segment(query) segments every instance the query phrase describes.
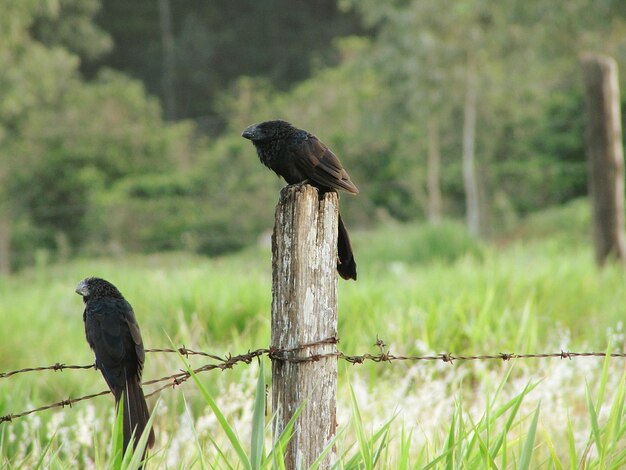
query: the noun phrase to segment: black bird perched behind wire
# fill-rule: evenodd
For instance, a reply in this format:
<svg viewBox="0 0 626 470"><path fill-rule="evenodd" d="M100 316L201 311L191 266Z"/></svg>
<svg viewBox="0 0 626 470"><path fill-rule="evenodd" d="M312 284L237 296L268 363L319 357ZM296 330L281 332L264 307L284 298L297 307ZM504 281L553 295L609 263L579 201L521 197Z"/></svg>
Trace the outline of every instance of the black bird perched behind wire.
<svg viewBox="0 0 626 470"><path fill-rule="evenodd" d="M85 306L83 317L87 341L95 354L97 366L115 397L116 410L122 398L124 404L123 427L124 450L128 446L133 430L135 433L134 448L148 423L149 412L141 386L141 379L145 355L141 334L132 307L115 286L106 280L92 277L81 281L76 288L76 292L82 296ZM155 440L153 431L151 428L147 445L152 448Z"/></svg>
<svg viewBox="0 0 626 470"><path fill-rule="evenodd" d="M283 120L273 120L251 125L243 131L242 136L252 141L263 164L285 179L288 184L309 183L323 192L342 190L354 195L358 194L358 190L334 153L314 135L306 131L295 127ZM338 225L338 260L337 269L339 274L345 279L357 279L356 265L348 233L339 214Z"/></svg>

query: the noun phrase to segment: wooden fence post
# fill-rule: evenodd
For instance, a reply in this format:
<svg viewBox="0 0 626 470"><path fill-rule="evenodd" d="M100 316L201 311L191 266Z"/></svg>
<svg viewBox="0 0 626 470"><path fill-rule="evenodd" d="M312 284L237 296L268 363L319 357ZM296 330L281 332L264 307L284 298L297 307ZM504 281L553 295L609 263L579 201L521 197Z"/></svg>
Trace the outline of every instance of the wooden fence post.
<svg viewBox="0 0 626 470"><path fill-rule="evenodd" d="M337 336L337 261L338 197L336 193L326 193L320 198L317 189L307 185L287 186L281 191L276 213L272 244L273 260L272 345L279 349L297 349L288 355L289 360L337 352L334 341L307 346ZM295 362L274 360L272 366L272 396L274 412L278 412L277 438L295 411L304 403L304 408L296 423L293 436L285 454L286 469L307 469L320 455L336 432L336 397L337 357L331 356L314 361ZM328 469L335 460L335 452L331 451L319 468Z"/></svg>
<svg viewBox="0 0 626 470"><path fill-rule="evenodd" d="M602 266L609 256L623 262L626 258L626 245L624 231L624 169L619 90L616 61L609 57L589 54L582 57L582 64L586 93L587 125L587 152L589 175L589 187L592 207L594 242L597 263Z"/></svg>

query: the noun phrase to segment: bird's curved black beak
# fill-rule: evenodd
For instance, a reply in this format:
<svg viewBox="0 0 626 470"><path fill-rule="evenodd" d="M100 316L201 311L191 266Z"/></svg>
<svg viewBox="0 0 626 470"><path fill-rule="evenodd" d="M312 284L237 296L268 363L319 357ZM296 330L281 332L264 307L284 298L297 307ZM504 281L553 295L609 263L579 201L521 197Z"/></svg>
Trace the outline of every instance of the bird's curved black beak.
<svg viewBox="0 0 626 470"><path fill-rule="evenodd" d="M83 281L80 281L75 290L76 293L84 297L88 296L89 294L89 289L86 280L81 280Z"/></svg>
<svg viewBox="0 0 626 470"><path fill-rule="evenodd" d="M242 133L241 135L245 138L251 140L255 137L256 125L257 124L253 124L245 129Z"/></svg>

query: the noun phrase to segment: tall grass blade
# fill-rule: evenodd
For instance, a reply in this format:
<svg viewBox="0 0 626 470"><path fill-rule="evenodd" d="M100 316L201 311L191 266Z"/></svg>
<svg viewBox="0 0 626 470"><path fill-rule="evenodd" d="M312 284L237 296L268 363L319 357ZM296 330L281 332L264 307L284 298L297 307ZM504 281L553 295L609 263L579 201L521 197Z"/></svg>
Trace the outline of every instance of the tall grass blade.
<svg viewBox="0 0 626 470"><path fill-rule="evenodd" d="M357 442L359 446L359 451L345 464L345 468L351 469L354 468L374 468L375 465L382 451L387 444L387 437L391 423L396 419L397 415L392 416L385 424L368 439L363 428L359 408L353 393L352 387L349 388L352 393L352 404L354 428L357 433ZM380 441L375 451L374 446Z"/></svg>
<svg viewBox="0 0 626 470"><path fill-rule="evenodd" d="M265 390L265 385L264 364L262 360L259 363L258 379L256 387L255 400L252 422L251 443L251 470L259 470L263 461L263 457L264 451L263 447L264 443L265 417L265 403L266 399Z"/></svg>
<svg viewBox="0 0 626 470"><path fill-rule="evenodd" d="M306 405L304 401L296 410L288 422L283 430L277 438L275 438L273 447L268 455L263 462L262 467L266 467L269 462L282 462L281 467L279 468L284 468L284 453L287 446L293 435L293 429L297 419ZM277 413L273 417L275 421L274 435L278 434L276 427L277 423L276 419Z"/></svg>
<svg viewBox="0 0 626 470"><path fill-rule="evenodd" d="M578 468L577 465L578 458L577 456L576 445L573 427L571 421L569 414L568 415L568 425L567 427L568 437L569 459L570 465L569 464L570 470L574 470Z"/></svg>
<svg viewBox="0 0 626 470"><path fill-rule="evenodd" d="M528 383L519 395L516 396L510 400L497 412L495 416L501 416L501 410L505 410L512 409L506 422L503 431L497 439L491 449L491 456L497 455L501 447L506 440L506 436L513 425L522 403L527 394L537 386L537 384L532 385Z"/></svg>
<svg viewBox="0 0 626 470"><path fill-rule="evenodd" d="M50 439L42 450L38 459L33 468L35 470L42 468L44 468L44 460L46 456L50 450L53 440L51 439ZM49 461L50 461L60 452L60 448L59 448L50 456Z"/></svg>
<svg viewBox="0 0 626 470"><path fill-rule="evenodd" d="M399 470L410 470L410 453L411 445L412 429L407 435L404 423L402 423L400 442L400 453L398 465Z"/></svg>
<svg viewBox="0 0 626 470"><path fill-rule="evenodd" d="M550 452L551 462L552 466L557 470L563 470L564 468L562 463L556 451L555 447L551 438L546 428L542 427L542 433L544 438Z"/></svg>
<svg viewBox="0 0 626 470"><path fill-rule="evenodd" d="M373 437L370 445L373 445L378 440L380 441L376 449L373 454L372 465L374 467L376 466L380 459L384 450L386 450L388 445L389 429L391 421L395 418L392 418L389 422L385 424L381 430L380 439L375 434Z"/></svg>
<svg viewBox="0 0 626 470"><path fill-rule="evenodd" d="M471 462L470 466L479 466L496 470L498 467L494 460L498 453L492 454L489 450L488 443L481 437L479 429L482 428L490 429L490 423L476 424L472 421L471 416L468 416L472 425L473 441L477 442L480 453ZM484 420L489 420L488 410L485 414ZM461 409L457 412L461 415ZM489 465L485 465L485 460ZM505 438L503 442L507 442ZM503 434L507 434L504 431Z"/></svg>
<svg viewBox="0 0 626 470"><path fill-rule="evenodd" d="M111 439L111 448L109 465L108 467L112 470L116 470L121 468L124 454L123 441L123 408L124 404L122 399L119 405L116 414Z"/></svg>
<svg viewBox="0 0 626 470"><path fill-rule="evenodd" d="M595 443L597 450L599 455L602 455L603 451L600 428L598 420L598 416L592 399L591 394L588 383L587 382L585 391L586 393L586 399L591 423L592 433L592 438Z"/></svg>
<svg viewBox="0 0 626 470"><path fill-rule="evenodd" d="M599 415L600 413L604 398L608 376L608 369L610 362L611 345L609 341L609 345L607 347L606 354L605 358L603 362L603 367L601 376L600 385L596 401L596 410Z"/></svg>
<svg viewBox="0 0 626 470"><path fill-rule="evenodd" d="M454 466L454 451L455 443L456 421L456 416L457 412L456 411L452 414L452 418L448 435L446 442L445 450L447 451L447 455L445 467L446 470L453 470Z"/></svg>
<svg viewBox="0 0 626 470"><path fill-rule="evenodd" d="M199 459L201 467L203 470L207 468L207 464L200 440L194 423L189 404L184 394L183 395L183 399L185 406L185 410L188 415L190 419L190 424L194 438L195 443L198 450Z"/></svg>
<svg viewBox="0 0 626 470"><path fill-rule="evenodd" d="M131 458L126 468L131 469L136 469L140 467L149 436L153 423L155 416L154 412L150 417L144 430L139 438L136 447L131 454ZM128 450L133 449L130 445ZM135 433L133 433L133 437L135 437Z"/></svg>
<svg viewBox="0 0 626 470"><path fill-rule="evenodd" d="M230 462L231 459L228 458L226 454L211 435L209 435L208 438L215 449L217 453L216 460L220 457L228 469L233 470L235 468ZM216 467L214 465L212 468Z"/></svg>
<svg viewBox="0 0 626 470"><path fill-rule="evenodd" d="M356 398L351 384L349 384L349 388L351 400L354 427L359 447L359 451L362 458L364 467L368 470L373 470L373 462L372 453L364 431L362 419Z"/></svg>
<svg viewBox="0 0 626 470"><path fill-rule="evenodd" d="M251 467L250 461L247 456L236 433L230 425L224 415L219 408L214 398L197 376L189 364L183 356L179 354L180 359L185 365L186 369L200 390L203 397L215 415L237 455L244 469L249 470Z"/></svg>
<svg viewBox="0 0 626 470"><path fill-rule="evenodd" d="M533 453L536 431L540 409L540 404L536 410L528 432L520 458L518 466L518 470L529 470Z"/></svg>
<svg viewBox="0 0 626 470"><path fill-rule="evenodd" d="M330 453L335 450L336 443L340 436L345 432L346 428L342 427L339 431L337 431L335 435L327 444L316 460L314 461L309 470L316 470L326 457Z"/></svg>

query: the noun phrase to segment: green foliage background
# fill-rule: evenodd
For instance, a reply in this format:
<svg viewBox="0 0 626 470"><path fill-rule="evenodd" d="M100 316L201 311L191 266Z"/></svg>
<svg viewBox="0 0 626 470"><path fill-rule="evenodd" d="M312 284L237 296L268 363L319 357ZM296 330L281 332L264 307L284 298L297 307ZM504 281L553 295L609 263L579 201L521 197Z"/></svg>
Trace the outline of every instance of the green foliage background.
<svg viewBox="0 0 626 470"><path fill-rule="evenodd" d="M491 1L452 2L444 9L435 1L360 2L303 2L297 8L285 0L266 2L236 1L219 4L169 0L174 59L172 97L177 115L164 117L163 31L157 1L101 2L97 0L0 0L0 180L0 218L10 230L12 267L28 266L42 259L170 250L183 250L216 256L254 244L271 227L276 191L283 183L260 166L252 146L239 135L249 123L283 117L319 135L339 156L361 191L357 198L343 197L344 216L351 228L422 220L426 211L426 128L433 118L439 123L442 160L441 182L445 217L461 218L465 210L461 162L461 140L466 69L471 66L477 70L479 102L476 144L481 196L488 215L486 232L498 238L519 218L545 207L561 204L586 193L586 167L584 159L584 107L578 55L587 49L612 54L622 65L625 61L625 9L620 1Z"/></svg>

